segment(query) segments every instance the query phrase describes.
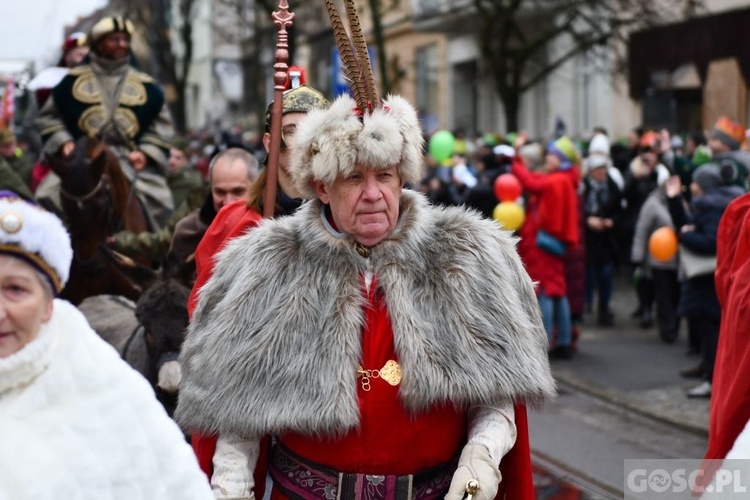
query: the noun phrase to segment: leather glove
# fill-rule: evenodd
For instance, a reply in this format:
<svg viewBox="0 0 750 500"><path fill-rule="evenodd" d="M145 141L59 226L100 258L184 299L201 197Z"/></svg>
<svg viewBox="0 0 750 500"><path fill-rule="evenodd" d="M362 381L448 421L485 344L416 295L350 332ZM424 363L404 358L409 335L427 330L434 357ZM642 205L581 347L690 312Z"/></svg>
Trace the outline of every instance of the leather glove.
<svg viewBox="0 0 750 500"><path fill-rule="evenodd" d="M498 464L493 464L489 451L484 445L468 443L463 449L458 463L458 467L453 476L446 500L460 500L464 498L466 485L469 480L474 479L479 483L479 489L473 496L473 500L493 500L496 496L501 477Z"/></svg>

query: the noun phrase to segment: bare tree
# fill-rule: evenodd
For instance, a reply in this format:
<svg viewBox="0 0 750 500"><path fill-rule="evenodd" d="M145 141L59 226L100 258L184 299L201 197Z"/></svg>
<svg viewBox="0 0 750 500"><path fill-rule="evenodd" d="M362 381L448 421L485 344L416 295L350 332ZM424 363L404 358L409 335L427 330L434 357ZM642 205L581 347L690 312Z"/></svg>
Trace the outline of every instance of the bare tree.
<svg viewBox="0 0 750 500"><path fill-rule="evenodd" d="M178 133L185 133L187 127L186 112L186 86L193 53L193 24L195 0L112 0L112 6L137 23L143 31L149 50L152 75L165 87L168 105L172 114L175 128ZM174 49L173 42L178 43L182 49L179 57Z"/></svg>
<svg viewBox="0 0 750 500"><path fill-rule="evenodd" d="M467 15L472 17L470 25L475 31L483 65L492 76L496 91L503 105L508 130L517 130L520 102L524 93L550 76L555 70L580 53L591 53L593 63L604 64L609 71L623 70L628 34L633 31L673 21L700 10L700 0L471 0L457 3L463 6L454 12L455 30L463 29L458 25L466 26Z"/></svg>
<svg viewBox="0 0 750 500"><path fill-rule="evenodd" d="M228 42L242 46L245 83L245 92L243 107L246 112L253 109L256 119L256 123L263 125L266 108L266 76L272 72L272 67L264 68L262 58L265 51L275 47L277 32L273 24L272 13L278 9L278 2L274 0L214 0L216 9L230 14L237 24L236 30L227 30L225 25L214 24L213 29ZM290 65L294 63L294 57L296 46L296 24L289 29L289 56ZM301 0L289 0L289 10L293 12L301 5Z"/></svg>

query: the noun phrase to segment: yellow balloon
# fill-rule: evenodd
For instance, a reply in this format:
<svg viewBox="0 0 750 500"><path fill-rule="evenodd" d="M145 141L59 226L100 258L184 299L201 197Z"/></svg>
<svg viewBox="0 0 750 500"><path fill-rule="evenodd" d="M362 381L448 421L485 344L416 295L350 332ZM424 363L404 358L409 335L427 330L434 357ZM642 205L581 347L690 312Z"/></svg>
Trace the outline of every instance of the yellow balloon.
<svg viewBox="0 0 750 500"><path fill-rule="evenodd" d="M502 225L504 229L513 230L517 230L523 225L525 218L525 213L523 208L517 202L502 202L497 205L493 211L493 218Z"/></svg>

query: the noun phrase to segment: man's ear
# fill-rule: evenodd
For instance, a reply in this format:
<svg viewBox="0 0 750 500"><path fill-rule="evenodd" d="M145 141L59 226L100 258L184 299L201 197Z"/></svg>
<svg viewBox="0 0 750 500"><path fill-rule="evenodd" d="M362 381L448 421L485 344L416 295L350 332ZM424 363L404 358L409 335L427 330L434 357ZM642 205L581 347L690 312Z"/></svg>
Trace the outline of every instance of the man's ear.
<svg viewBox="0 0 750 500"><path fill-rule="evenodd" d="M268 154L270 151L270 141L271 137L269 132L265 132L262 138L262 142L265 150Z"/></svg>
<svg viewBox="0 0 750 500"><path fill-rule="evenodd" d="M330 204L330 198L327 187L322 181L313 179L309 181L311 186L315 191L317 196L324 204Z"/></svg>

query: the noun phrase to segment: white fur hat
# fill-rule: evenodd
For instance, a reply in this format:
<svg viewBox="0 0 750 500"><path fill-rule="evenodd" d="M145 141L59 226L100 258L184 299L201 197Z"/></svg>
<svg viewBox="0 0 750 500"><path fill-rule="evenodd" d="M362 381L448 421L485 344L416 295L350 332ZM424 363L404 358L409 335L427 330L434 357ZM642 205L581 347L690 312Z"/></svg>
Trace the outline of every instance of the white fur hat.
<svg viewBox="0 0 750 500"><path fill-rule="evenodd" d="M381 106L363 114L358 111L356 101L347 95L342 95L327 109L313 109L297 126L294 143L291 149L290 172L296 187L302 197L315 198L316 194L310 183L314 178L330 185L339 174L346 175L354 171L356 163L378 170L396 166L403 182L416 184L421 180L423 160L423 136L415 109L405 98L390 95Z"/></svg>
<svg viewBox="0 0 750 500"><path fill-rule="evenodd" d="M0 191L0 253L13 255L27 261L48 277L55 293L59 294L67 282L73 254L69 235L59 218L34 203L27 201L10 191Z"/></svg>

